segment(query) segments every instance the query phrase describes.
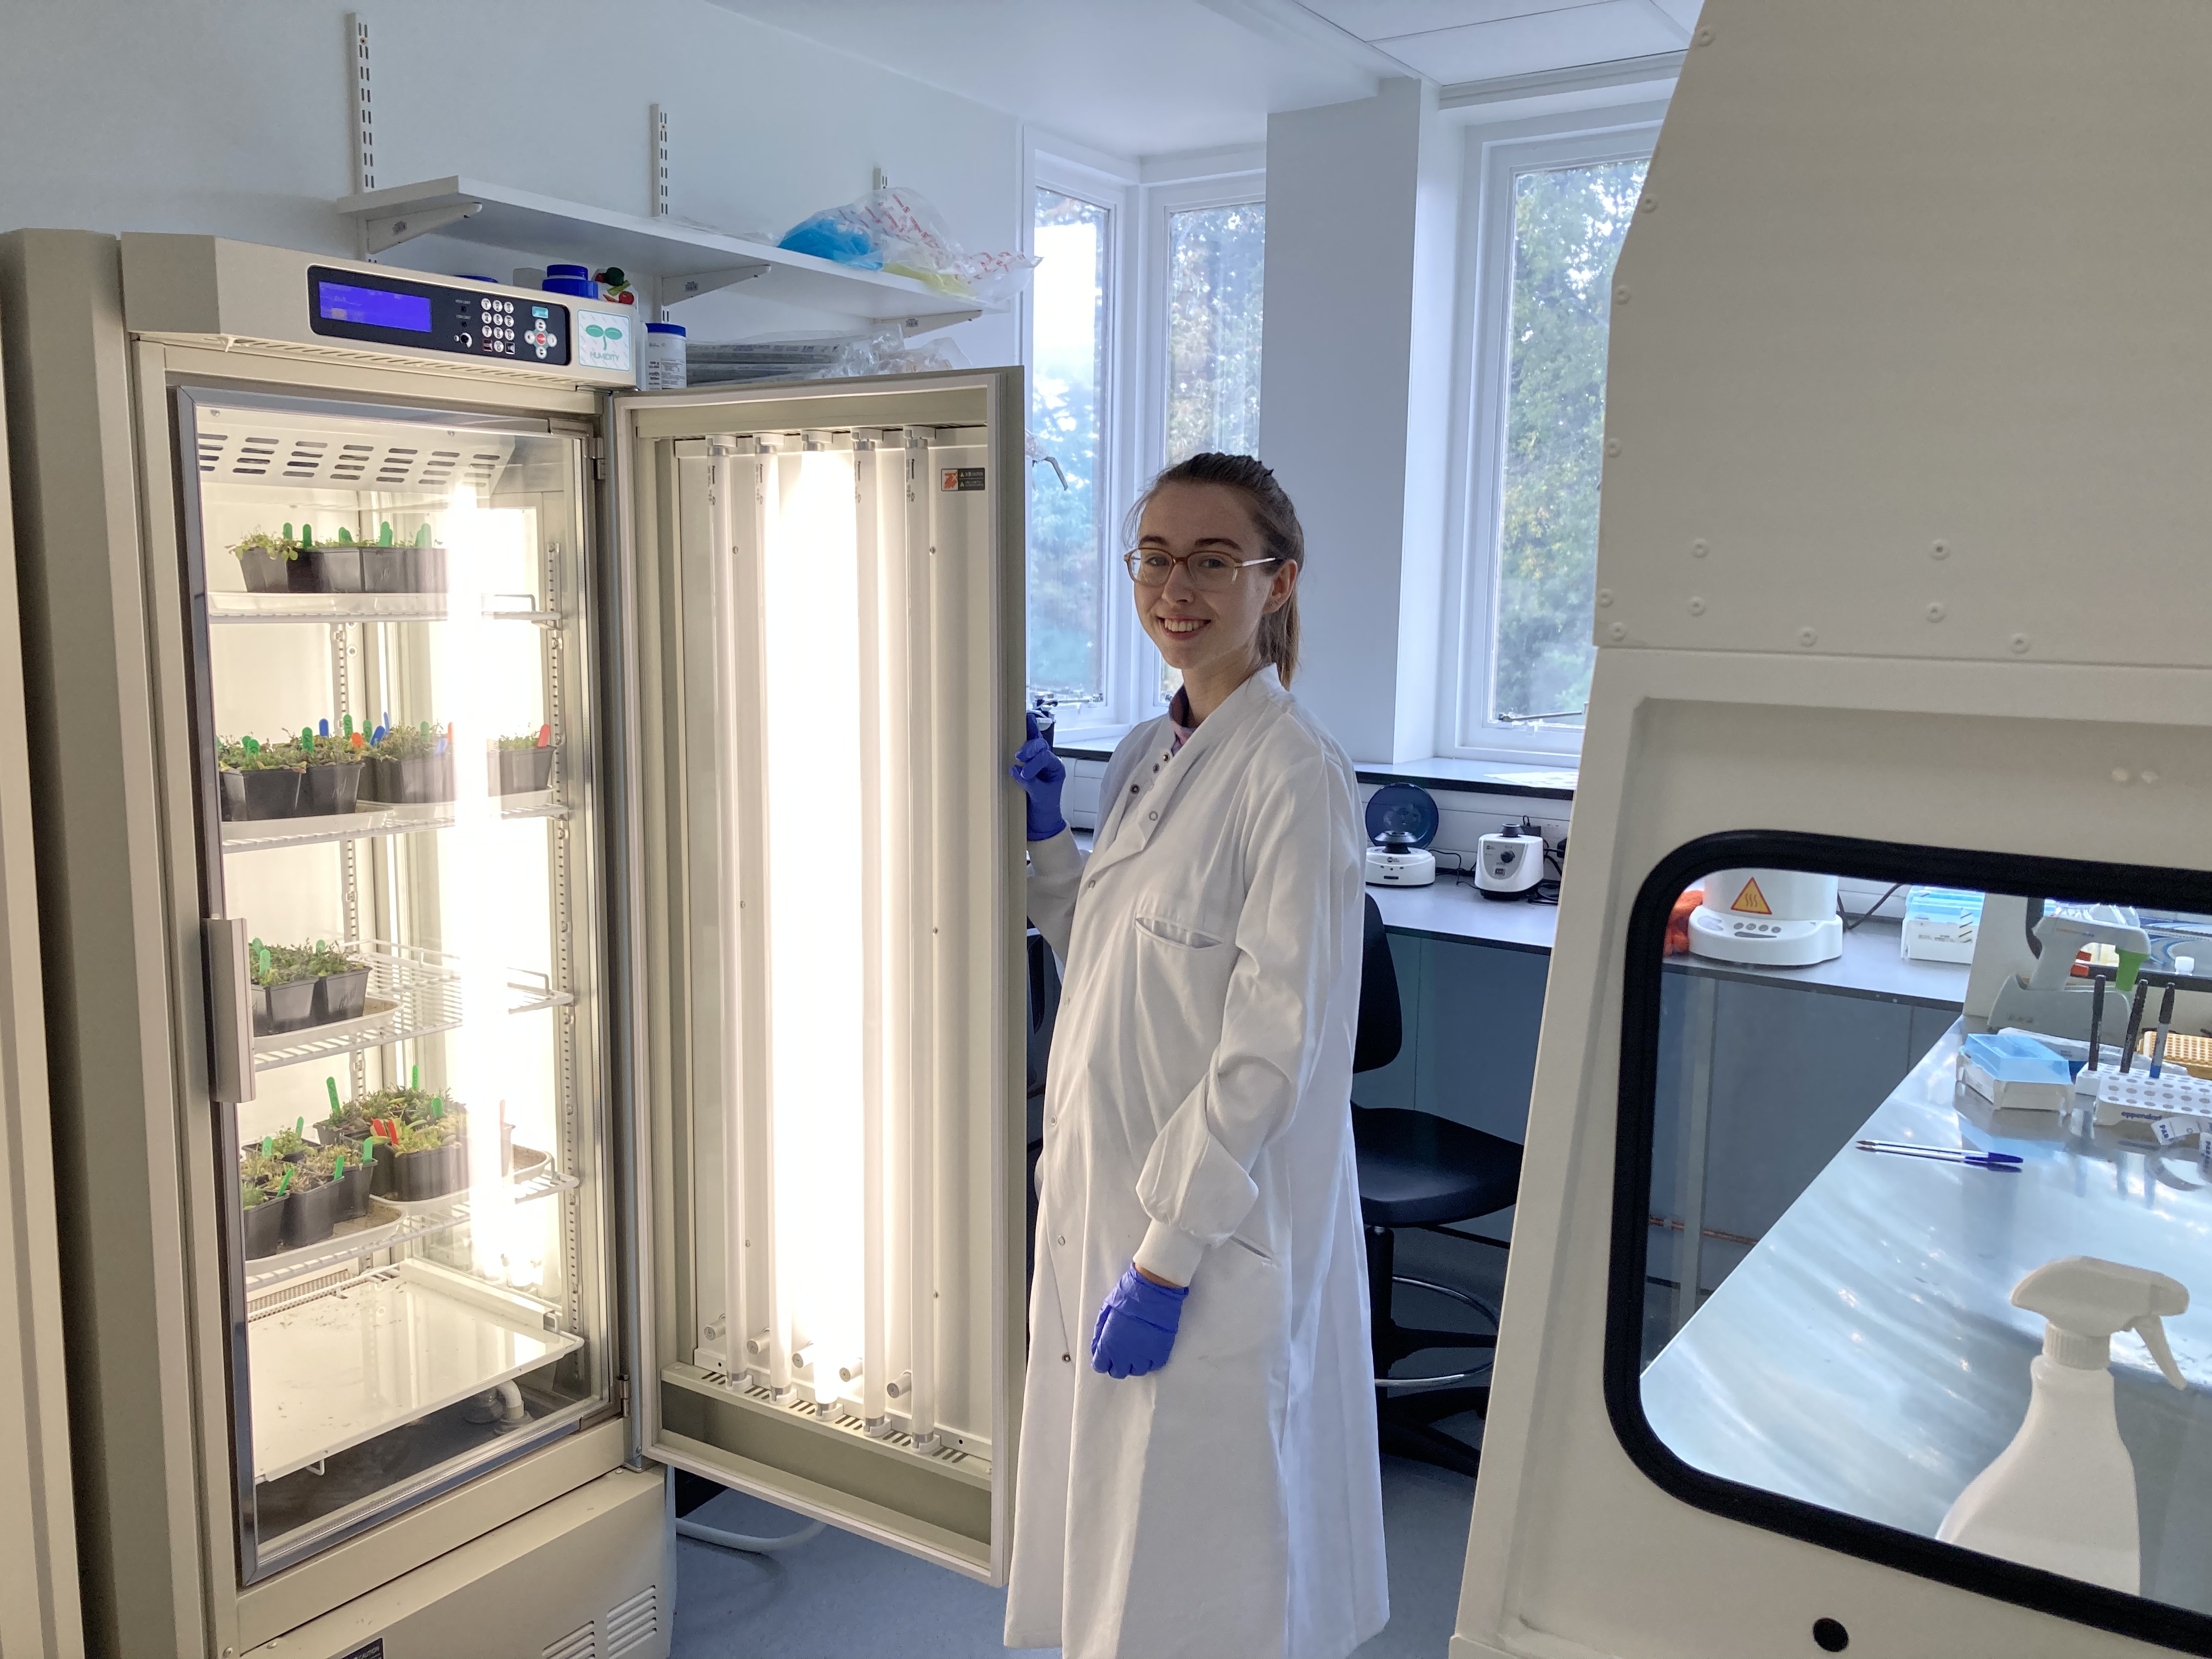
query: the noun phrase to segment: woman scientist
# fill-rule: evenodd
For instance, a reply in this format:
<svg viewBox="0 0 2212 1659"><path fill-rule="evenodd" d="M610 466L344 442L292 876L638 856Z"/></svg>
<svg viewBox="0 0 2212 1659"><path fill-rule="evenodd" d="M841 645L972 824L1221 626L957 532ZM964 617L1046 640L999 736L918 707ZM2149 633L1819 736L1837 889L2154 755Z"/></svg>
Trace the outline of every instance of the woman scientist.
<svg viewBox="0 0 2212 1659"><path fill-rule="evenodd" d="M1352 764L1285 688L1296 665L1303 535L1291 504L1268 470L1249 457L1207 453L1163 472L1140 504L1135 550L1127 555L1140 623L1183 683L1167 715L1131 731L1108 765L1092 854L1079 853L1059 809L1065 769L1033 732L1012 770L1028 794L1029 912L1066 967L1049 1075L1006 1643L1012 1648L1060 1645L1067 1659L1340 1659L1388 1620L1361 1225L1348 1101L1362 941L1362 877Z"/></svg>

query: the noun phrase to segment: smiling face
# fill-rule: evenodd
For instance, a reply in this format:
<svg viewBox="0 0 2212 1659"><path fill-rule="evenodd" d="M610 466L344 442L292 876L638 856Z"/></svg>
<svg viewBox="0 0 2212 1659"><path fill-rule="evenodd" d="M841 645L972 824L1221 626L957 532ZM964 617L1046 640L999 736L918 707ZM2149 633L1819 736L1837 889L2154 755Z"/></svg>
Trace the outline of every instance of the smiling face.
<svg viewBox="0 0 2212 1659"><path fill-rule="evenodd" d="M1258 667L1255 639L1261 617L1286 603L1297 580L1297 567L1285 562L1248 565L1225 590L1201 591L1192 583L1188 564L1177 562L1164 586L1133 586L1139 622L1170 665L1181 672L1197 707L1202 696L1208 709ZM1144 507L1137 544L1138 550L1216 556L1239 562L1266 558L1267 550L1240 491L1213 483L1170 483L1160 487Z"/></svg>

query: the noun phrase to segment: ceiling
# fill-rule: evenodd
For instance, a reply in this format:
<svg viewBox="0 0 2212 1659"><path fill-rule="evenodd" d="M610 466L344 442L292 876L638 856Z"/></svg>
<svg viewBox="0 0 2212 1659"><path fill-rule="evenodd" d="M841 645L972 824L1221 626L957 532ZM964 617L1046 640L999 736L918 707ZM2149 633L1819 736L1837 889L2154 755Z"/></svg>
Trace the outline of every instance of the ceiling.
<svg viewBox="0 0 2212 1659"><path fill-rule="evenodd" d="M1384 76L1413 73L1449 85L1675 52L1686 45L1700 0L934 0L924 9L911 0L712 0L728 9L958 94L1112 155L1140 158L1264 142L1268 113L1366 97Z"/></svg>
<svg viewBox="0 0 2212 1659"><path fill-rule="evenodd" d="M1700 0L1302 0L1303 7L1421 75L1447 86L1678 52L1686 46Z"/></svg>

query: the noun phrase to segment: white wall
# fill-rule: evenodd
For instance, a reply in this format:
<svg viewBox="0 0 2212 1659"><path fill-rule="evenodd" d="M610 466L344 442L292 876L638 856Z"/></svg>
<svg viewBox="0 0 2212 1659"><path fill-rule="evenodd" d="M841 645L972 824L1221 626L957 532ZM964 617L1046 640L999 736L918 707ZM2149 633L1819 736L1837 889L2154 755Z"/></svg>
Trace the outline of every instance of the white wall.
<svg viewBox="0 0 2212 1659"><path fill-rule="evenodd" d="M729 230L784 230L807 213L864 192L875 167L930 195L970 250L1017 247L1021 227L1019 137L1015 118L696 0L628 0L620 7L562 0L363 0L372 34L380 185L459 173L621 211L648 212L647 106L657 100L672 110L676 144L673 210ZM355 230L330 204L353 190L347 7L335 0L9 0L0 74L0 229L24 226L207 232L351 258ZM675 313L699 337L821 325L820 318L725 294L690 302ZM387 264L507 277L514 264L544 264L543 255L494 259L466 244L428 237L392 251ZM1012 314L963 325L952 337L976 365L1018 362L1018 336Z"/></svg>
<svg viewBox="0 0 2212 1659"><path fill-rule="evenodd" d="M1446 489L1459 146L1443 131L1431 88L1403 78L1384 82L1376 97L1270 118L1261 430L1267 459L1297 506L1310 548L1300 589L1304 659L1294 689L1358 760L1421 759L1435 752L1435 705Z"/></svg>

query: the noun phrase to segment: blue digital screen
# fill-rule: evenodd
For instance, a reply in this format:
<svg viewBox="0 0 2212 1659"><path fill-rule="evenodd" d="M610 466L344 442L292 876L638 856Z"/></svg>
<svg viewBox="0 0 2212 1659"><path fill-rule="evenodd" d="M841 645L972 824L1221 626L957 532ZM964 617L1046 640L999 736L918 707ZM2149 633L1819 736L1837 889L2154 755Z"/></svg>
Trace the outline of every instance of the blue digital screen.
<svg viewBox="0 0 2212 1659"><path fill-rule="evenodd" d="M317 283L319 312L323 319L428 334L432 324L431 303L428 297L328 282Z"/></svg>

